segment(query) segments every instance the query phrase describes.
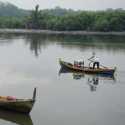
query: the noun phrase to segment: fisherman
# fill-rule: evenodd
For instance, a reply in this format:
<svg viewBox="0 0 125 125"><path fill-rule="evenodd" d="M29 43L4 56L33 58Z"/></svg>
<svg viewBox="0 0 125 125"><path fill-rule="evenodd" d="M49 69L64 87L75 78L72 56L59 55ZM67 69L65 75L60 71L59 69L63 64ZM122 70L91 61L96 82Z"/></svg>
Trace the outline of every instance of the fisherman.
<svg viewBox="0 0 125 125"><path fill-rule="evenodd" d="M99 58L97 57L96 56L94 52L93 52L92 56L87 60L91 61L93 64L93 68L94 70L96 65L98 69L100 64L99 62Z"/></svg>
<svg viewBox="0 0 125 125"><path fill-rule="evenodd" d="M84 68L84 61L85 60L81 61L81 67Z"/></svg>
<svg viewBox="0 0 125 125"><path fill-rule="evenodd" d="M75 60L74 62L74 67L78 66L77 65L77 62Z"/></svg>
<svg viewBox="0 0 125 125"><path fill-rule="evenodd" d="M83 69L84 65L84 59L83 61L79 60L78 61L74 61L74 67L78 67L81 68L82 67Z"/></svg>
<svg viewBox="0 0 125 125"><path fill-rule="evenodd" d="M79 68L84 68L84 60L79 60L78 62Z"/></svg>

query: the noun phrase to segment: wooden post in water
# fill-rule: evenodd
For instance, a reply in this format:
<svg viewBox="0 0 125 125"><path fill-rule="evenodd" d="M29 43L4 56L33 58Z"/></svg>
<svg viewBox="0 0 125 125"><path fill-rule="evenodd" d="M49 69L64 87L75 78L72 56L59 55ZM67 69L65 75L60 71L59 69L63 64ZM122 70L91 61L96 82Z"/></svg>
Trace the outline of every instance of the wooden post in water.
<svg viewBox="0 0 125 125"><path fill-rule="evenodd" d="M33 98L32 98L34 102L36 99L36 88L34 88L33 94Z"/></svg>

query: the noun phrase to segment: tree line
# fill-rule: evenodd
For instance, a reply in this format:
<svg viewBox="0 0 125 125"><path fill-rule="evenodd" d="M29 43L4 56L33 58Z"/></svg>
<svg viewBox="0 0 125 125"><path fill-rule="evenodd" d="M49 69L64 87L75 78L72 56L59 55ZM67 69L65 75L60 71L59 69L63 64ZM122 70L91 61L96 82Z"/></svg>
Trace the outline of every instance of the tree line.
<svg viewBox="0 0 125 125"><path fill-rule="evenodd" d="M0 28L15 28L38 29L49 30L68 31L79 31L77 30L84 31L105 31L103 32L112 31L125 31L125 10L119 9L115 9L117 10L110 9L103 11L78 11L62 9L58 7L54 9L48 10L39 10L39 6L37 5L35 9L36 10L30 11L29 15L24 16L20 17L0 16Z"/></svg>

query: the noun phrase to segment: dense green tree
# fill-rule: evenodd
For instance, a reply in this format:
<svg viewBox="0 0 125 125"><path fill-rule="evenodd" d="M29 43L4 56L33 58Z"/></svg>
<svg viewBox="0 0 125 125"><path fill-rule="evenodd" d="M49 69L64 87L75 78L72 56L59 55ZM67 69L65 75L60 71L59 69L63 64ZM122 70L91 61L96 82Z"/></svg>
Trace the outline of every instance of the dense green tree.
<svg viewBox="0 0 125 125"><path fill-rule="evenodd" d="M8 3L7 4L1 3L0 6L0 28L23 28L38 29L64 31L78 31L76 30L87 31L125 31L125 10L119 9L114 9L116 10L110 9L108 9L104 11L76 11L69 9L63 9L59 7L54 8L56 9L51 9L39 10L39 6L37 5L33 11L28 11L20 9L13 5Z"/></svg>

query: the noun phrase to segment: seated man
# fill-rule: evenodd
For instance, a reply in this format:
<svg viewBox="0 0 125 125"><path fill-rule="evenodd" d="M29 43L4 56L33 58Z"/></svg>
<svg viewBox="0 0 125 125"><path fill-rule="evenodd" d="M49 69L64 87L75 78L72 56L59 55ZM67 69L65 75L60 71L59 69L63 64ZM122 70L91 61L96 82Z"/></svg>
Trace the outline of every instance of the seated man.
<svg viewBox="0 0 125 125"><path fill-rule="evenodd" d="M80 69L81 67L84 68L84 61L83 60L79 60L78 62Z"/></svg>
<svg viewBox="0 0 125 125"><path fill-rule="evenodd" d="M79 61L81 60L77 61L74 61L74 66L76 67L80 67L78 68L82 67L83 69L84 65L84 61Z"/></svg>

